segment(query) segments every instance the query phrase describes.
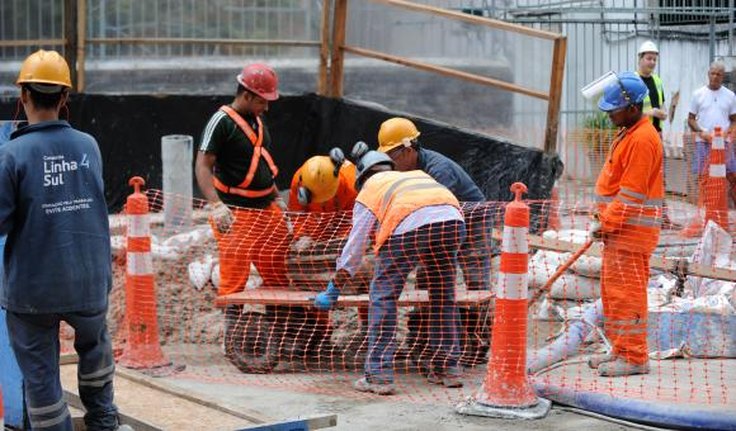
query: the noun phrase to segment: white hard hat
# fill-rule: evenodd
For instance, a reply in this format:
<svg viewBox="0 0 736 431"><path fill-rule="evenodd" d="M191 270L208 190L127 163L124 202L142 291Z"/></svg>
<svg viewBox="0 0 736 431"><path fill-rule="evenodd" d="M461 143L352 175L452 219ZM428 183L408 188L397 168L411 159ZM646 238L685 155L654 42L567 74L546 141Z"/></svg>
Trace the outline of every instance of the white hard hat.
<svg viewBox="0 0 736 431"><path fill-rule="evenodd" d="M658 54L659 52L657 46L653 41L649 40L643 42L639 48L637 54L640 55L647 52L653 52Z"/></svg>

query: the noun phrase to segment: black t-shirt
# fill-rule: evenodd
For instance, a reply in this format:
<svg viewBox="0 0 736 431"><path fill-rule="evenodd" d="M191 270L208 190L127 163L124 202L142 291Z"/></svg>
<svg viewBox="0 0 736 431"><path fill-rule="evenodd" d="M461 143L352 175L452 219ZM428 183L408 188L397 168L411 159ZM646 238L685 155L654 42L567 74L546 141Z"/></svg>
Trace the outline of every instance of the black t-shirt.
<svg viewBox="0 0 736 431"><path fill-rule="evenodd" d="M646 77L641 76L641 78L644 82L648 89L652 108L660 108L659 99L658 93L656 85L652 76ZM652 116L654 126L657 131L661 133L661 119Z"/></svg>
<svg viewBox="0 0 736 431"><path fill-rule="evenodd" d="M248 172L254 152L254 145L247 136L231 118L225 112L218 110L210 119L204 130L199 150L208 153L214 153L216 157L215 168L215 174L218 179L227 186L236 187L244 180ZM251 208L265 208L276 198L276 193L259 198L248 198L237 195L223 193L218 190L218 195L223 202L229 205ZM248 187L249 190L263 190L273 186L274 182L271 171L265 159L261 157L252 181ZM271 153L271 138L267 128L264 123L263 128L263 147ZM258 124L255 117L247 114L244 119L258 134Z"/></svg>

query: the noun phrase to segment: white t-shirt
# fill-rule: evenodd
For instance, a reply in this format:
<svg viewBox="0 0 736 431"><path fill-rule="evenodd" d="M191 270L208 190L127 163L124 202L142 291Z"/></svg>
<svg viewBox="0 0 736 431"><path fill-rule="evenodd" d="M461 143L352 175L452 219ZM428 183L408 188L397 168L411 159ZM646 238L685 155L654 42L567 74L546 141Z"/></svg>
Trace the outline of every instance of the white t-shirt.
<svg viewBox="0 0 736 431"><path fill-rule="evenodd" d="M729 116L736 114L736 94L722 85L718 90L713 91L706 85L695 91L692 98L689 112L696 115L697 122L700 127L712 133L716 125L720 127L725 135L730 125Z"/></svg>

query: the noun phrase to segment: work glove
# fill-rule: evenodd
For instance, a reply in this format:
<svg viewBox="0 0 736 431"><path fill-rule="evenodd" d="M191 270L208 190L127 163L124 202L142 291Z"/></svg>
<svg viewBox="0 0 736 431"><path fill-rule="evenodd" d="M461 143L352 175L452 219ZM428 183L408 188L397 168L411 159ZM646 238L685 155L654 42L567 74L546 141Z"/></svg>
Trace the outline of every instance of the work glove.
<svg viewBox="0 0 736 431"><path fill-rule="evenodd" d="M307 236L303 236L298 239L294 245L294 247L295 251L300 252L304 252L310 248L314 246L315 242L311 237Z"/></svg>
<svg viewBox="0 0 736 431"><path fill-rule="evenodd" d="M215 225L218 231L223 234L228 233L234 221L234 216L231 210L223 202L219 201L208 205L210 210L210 214Z"/></svg>
<svg viewBox="0 0 736 431"><path fill-rule="evenodd" d="M667 114L665 110L658 108L653 108L652 111L652 117L665 121L667 118Z"/></svg>
<svg viewBox="0 0 736 431"><path fill-rule="evenodd" d="M601 240L603 236L602 227L601 223L597 220L594 220L590 223L588 231L590 238L597 240Z"/></svg>
<svg viewBox="0 0 736 431"><path fill-rule="evenodd" d="M333 281L330 281L326 289L317 295L314 300L314 304L315 308L319 309L324 311L329 310L333 307L339 296L340 290L335 286Z"/></svg>

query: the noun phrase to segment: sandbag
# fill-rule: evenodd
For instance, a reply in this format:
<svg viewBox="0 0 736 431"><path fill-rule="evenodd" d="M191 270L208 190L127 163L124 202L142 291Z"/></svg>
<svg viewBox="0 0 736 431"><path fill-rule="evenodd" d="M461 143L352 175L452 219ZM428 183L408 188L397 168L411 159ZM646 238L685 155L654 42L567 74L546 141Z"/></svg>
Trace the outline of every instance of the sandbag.
<svg viewBox="0 0 736 431"><path fill-rule="evenodd" d="M595 299L600 297L600 279L590 278L568 273L561 276L551 287L549 296L554 299L572 299L576 300Z"/></svg>
<svg viewBox="0 0 736 431"><path fill-rule="evenodd" d="M529 276L529 288L537 288L543 286L560 266L569 259L570 254L546 250L540 250L530 259L528 272Z"/></svg>
<svg viewBox="0 0 736 431"><path fill-rule="evenodd" d="M590 278L600 278L601 274L602 266L602 258L594 256L581 255L571 267L570 269L577 274Z"/></svg>

